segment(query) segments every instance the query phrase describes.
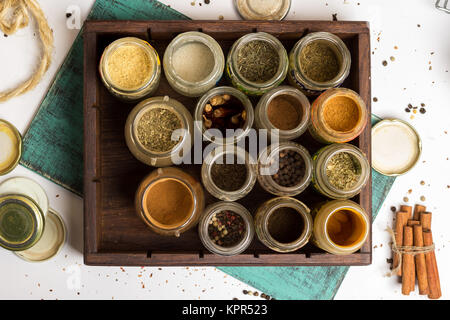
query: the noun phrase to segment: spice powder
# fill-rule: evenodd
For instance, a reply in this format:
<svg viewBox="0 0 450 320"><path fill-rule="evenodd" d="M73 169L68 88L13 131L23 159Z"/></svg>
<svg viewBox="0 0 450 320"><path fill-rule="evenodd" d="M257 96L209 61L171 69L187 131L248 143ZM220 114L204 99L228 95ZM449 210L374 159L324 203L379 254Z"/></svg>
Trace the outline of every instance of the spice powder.
<svg viewBox="0 0 450 320"><path fill-rule="evenodd" d="M299 59L300 67L305 76L310 79L317 82L326 82L331 80L336 77L340 70L340 65L339 60L334 50L330 46L330 45L322 41L313 41L305 46L300 53Z"/></svg>
<svg viewBox="0 0 450 320"><path fill-rule="evenodd" d="M305 228L305 223L303 218L299 212L293 208L289 207L282 207L275 210L270 216L268 220L268 230L273 239L281 243L290 243L295 241L300 238Z"/></svg>
<svg viewBox="0 0 450 320"><path fill-rule="evenodd" d="M226 163L226 157L223 157L221 163L214 162L211 168L211 177L215 185L220 189L229 192L239 190L243 186L247 179L248 172L245 164L239 164L236 156L231 164Z"/></svg>
<svg viewBox="0 0 450 320"><path fill-rule="evenodd" d="M336 131L342 132L346 132L350 131L355 128L360 120L360 111L358 105L352 98L343 95L333 97L327 101L324 105L323 110L323 116L326 123L330 128Z"/></svg>
<svg viewBox="0 0 450 320"><path fill-rule="evenodd" d="M239 50L237 56L237 66L240 74L249 81L259 83L265 82L271 79L277 72L279 65L279 55L275 48L268 42L260 40L253 40L243 45Z"/></svg>
<svg viewBox="0 0 450 320"><path fill-rule="evenodd" d="M302 108L298 106L299 102L288 96L280 95L272 99L269 104L267 110L267 115L269 120L274 127L281 130L290 130L294 129L298 126L303 115Z"/></svg>
<svg viewBox="0 0 450 320"><path fill-rule="evenodd" d="M143 114L138 122L137 127L137 134L139 142L147 149L152 152L166 152L174 148L178 144L180 140L176 141L172 140L172 132L183 127L181 121L176 114L169 110L164 108L153 108Z"/></svg>
<svg viewBox="0 0 450 320"><path fill-rule="evenodd" d="M215 63L215 59L213 54L209 47L202 43L198 42L189 42L176 49L172 56L173 67L176 74L186 81L191 82L197 82L206 78L213 70Z"/></svg>
<svg viewBox="0 0 450 320"><path fill-rule="evenodd" d="M127 90L131 90L140 88L149 80L153 70L153 66L150 58L143 48L135 45L124 45L115 49L108 58L107 65L107 73L111 81L115 86Z"/></svg>

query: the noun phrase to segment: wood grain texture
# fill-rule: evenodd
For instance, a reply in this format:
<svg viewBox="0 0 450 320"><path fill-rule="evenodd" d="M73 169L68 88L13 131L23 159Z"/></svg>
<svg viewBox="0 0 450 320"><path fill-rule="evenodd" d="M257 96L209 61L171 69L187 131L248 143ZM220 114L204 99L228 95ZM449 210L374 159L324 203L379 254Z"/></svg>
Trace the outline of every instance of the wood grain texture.
<svg viewBox="0 0 450 320"><path fill-rule="evenodd" d="M123 132L126 119L134 104L126 104L113 97L102 84L97 71L97 66L104 48L113 41L124 36L135 36L150 42L162 58L168 43L180 32L199 30L212 36L218 41L226 55L233 42L244 34L263 30L276 36L289 51L305 32L316 31L332 31L343 39L352 54L352 67L350 75L343 85L360 93L370 113L370 65L369 30L365 22L291 21L274 22L218 21L86 21L84 30L85 62L84 86L85 90L85 194L85 233L86 245L84 254L86 264L123 265L173 265L271 266L332 265L366 265L371 263L371 238L366 242L359 252L345 256L330 255L310 244L293 253L281 254L271 251L255 238L251 245L243 254L236 257L220 257L209 253L202 245L195 228L183 233L180 238L160 236L150 231L136 214L133 201L138 184L153 168L146 166L133 157L126 145ZM160 86L154 96L169 96L179 101L193 114L198 99L186 97L176 93L162 75ZM254 213L259 205L274 196L257 186L239 202ZM326 199L310 188L296 197L311 208ZM353 198L371 215L371 183L369 182L360 194ZM352 142L370 157L370 122L363 134ZM323 146L305 134L296 140L313 154ZM201 165L188 165L182 164L181 168L200 180ZM207 194L206 206L218 200ZM229 85L224 76L220 84ZM259 100L252 99L254 106Z"/></svg>

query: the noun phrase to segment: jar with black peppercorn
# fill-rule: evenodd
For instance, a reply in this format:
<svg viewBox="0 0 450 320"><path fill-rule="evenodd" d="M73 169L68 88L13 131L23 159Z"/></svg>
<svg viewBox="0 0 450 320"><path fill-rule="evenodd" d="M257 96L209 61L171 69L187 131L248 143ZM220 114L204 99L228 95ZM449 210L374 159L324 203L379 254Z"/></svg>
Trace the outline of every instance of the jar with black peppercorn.
<svg viewBox="0 0 450 320"><path fill-rule="evenodd" d="M253 188L256 181L256 160L250 154L240 147L231 145L225 146L218 146L207 155L203 163L201 173L203 185L213 196L221 200L234 201L245 197Z"/></svg>
<svg viewBox="0 0 450 320"><path fill-rule="evenodd" d="M282 142L278 144L273 144L261 152L258 161L258 168L257 175L260 185L267 191L273 194L281 196L294 196L299 194L305 190L309 184L312 177L313 163L310 155L306 148L294 142Z"/></svg>
<svg viewBox="0 0 450 320"><path fill-rule="evenodd" d="M252 216L248 210L240 204L233 202L229 202L222 201L213 204L206 208L204 213L200 219L199 226L199 236L204 246L212 253L223 256L231 256L239 254L246 250L253 240L254 234L254 225Z"/></svg>

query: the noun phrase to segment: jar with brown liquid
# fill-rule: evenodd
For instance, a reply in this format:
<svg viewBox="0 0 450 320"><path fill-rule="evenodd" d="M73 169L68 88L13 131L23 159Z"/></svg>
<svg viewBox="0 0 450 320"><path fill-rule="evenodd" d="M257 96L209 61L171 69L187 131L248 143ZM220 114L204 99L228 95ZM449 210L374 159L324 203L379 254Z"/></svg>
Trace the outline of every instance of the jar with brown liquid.
<svg viewBox="0 0 450 320"><path fill-rule="evenodd" d="M181 233L195 226L204 208L204 194L201 184L195 178L181 170L173 167L156 169L146 177L144 179L138 188L135 199L136 210L141 219L154 231L163 235L172 235L179 237Z"/></svg>
<svg viewBox="0 0 450 320"><path fill-rule="evenodd" d="M319 205L313 212L314 219L314 223L312 241L318 247L330 253L338 255L344 255L351 254L359 250L367 239L370 228L370 221L368 215L364 209L356 203L350 200L333 200Z"/></svg>

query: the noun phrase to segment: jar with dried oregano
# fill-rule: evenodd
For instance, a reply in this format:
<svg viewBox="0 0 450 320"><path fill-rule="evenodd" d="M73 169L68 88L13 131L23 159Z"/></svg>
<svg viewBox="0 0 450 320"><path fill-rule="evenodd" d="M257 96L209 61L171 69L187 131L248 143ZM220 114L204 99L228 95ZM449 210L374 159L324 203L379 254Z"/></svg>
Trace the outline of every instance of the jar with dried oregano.
<svg viewBox="0 0 450 320"><path fill-rule="evenodd" d="M319 192L332 199L348 199L358 194L368 181L371 172L369 163L366 157L360 149L350 144L342 143L344 144L331 144L319 150L313 157L314 164L313 177L313 185Z"/></svg>
<svg viewBox="0 0 450 320"><path fill-rule="evenodd" d="M245 35L237 40L230 49L227 59L227 73L233 85L247 95L259 96L281 84L286 76L288 68L288 58L286 50L280 41L272 35L262 32L258 32Z"/></svg>
<svg viewBox="0 0 450 320"><path fill-rule="evenodd" d="M184 155L188 154L192 146L193 124L192 116L186 108L178 101L165 96L166 97L155 97L147 99L139 103L130 113L127 119L125 129L125 136L127 145L132 154L140 161L149 165L158 167L162 167L180 163Z"/></svg>
<svg viewBox="0 0 450 320"><path fill-rule="evenodd" d="M161 67L159 57L157 51L147 42L135 37L125 37L115 41L106 47L101 57L99 68L101 78L106 88L115 96L125 101L132 102L150 95L155 92L159 85L161 73Z"/></svg>
<svg viewBox="0 0 450 320"><path fill-rule="evenodd" d="M351 56L349 51L345 44L340 38L333 34L326 32L316 32L307 35L298 41L289 54L289 66L288 79L291 84L301 90L308 95L317 95L327 89L340 86L349 75L351 62Z"/></svg>

